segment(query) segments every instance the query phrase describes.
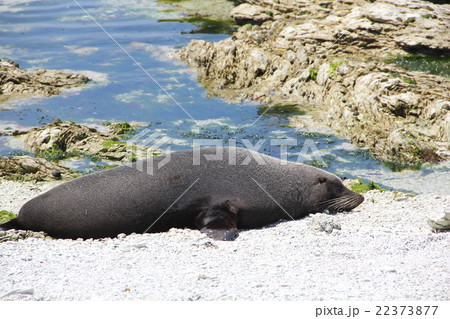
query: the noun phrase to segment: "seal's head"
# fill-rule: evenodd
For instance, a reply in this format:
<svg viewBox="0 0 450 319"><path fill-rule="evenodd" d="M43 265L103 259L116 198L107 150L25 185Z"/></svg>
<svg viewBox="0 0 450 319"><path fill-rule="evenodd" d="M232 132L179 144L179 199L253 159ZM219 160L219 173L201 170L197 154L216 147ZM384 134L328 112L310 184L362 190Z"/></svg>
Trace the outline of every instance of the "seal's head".
<svg viewBox="0 0 450 319"><path fill-rule="evenodd" d="M311 197L317 201L311 206L314 212L328 212L333 213L352 210L363 202L364 198L362 195L352 191L345 187L340 179L336 176L332 174L321 174L316 176L315 183L311 190Z"/></svg>

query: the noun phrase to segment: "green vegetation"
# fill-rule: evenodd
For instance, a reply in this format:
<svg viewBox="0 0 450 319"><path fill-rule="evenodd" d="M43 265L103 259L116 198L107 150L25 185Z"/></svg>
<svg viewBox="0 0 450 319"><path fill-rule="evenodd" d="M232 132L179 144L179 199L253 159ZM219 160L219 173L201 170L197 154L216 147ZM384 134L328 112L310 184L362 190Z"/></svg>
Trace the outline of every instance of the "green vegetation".
<svg viewBox="0 0 450 319"><path fill-rule="evenodd" d="M1 210L0 213L0 225L5 223L17 217L14 213L5 210Z"/></svg>
<svg viewBox="0 0 450 319"><path fill-rule="evenodd" d="M5 156L8 157L19 156L23 156L30 155L31 153L27 151L14 151L9 153Z"/></svg>
<svg viewBox="0 0 450 319"><path fill-rule="evenodd" d="M59 148L55 143L52 148L53 149L46 150L43 152L38 154L38 156L52 162L56 162L56 163L60 161L71 157L76 157L83 156L83 154L78 151L66 152L60 149Z"/></svg>
<svg viewBox="0 0 450 319"><path fill-rule="evenodd" d="M94 162L100 161L100 157L94 155L83 153L76 149L70 152L66 152L60 149L59 149L57 145L53 145L53 148L45 151L36 155L45 159L51 162L53 162L58 163L59 161L74 157L85 158L89 159Z"/></svg>
<svg viewBox="0 0 450 319"><path fill-rule="evenodd" d="M68 169L68 172L72 174L82 175L84 174L83 171L79 170L72 169Z"/></svg>
<svg viewBox="0 0 450 319"><path fill-rule="evenodd" d="M394 194L394 199L400 197L406 196L407 197L414 197L418 196L416 194L408 193L402 191L402 192L394 190L393 192Z"/></svg>
<svg viewBox="0 0 450 319"><path fill-rule="evenodd" d="M32 180L33 179L29 177L26 175L16 174L12 174L4 177L7 180L16 182L20 182ZM39 182L39 179L35 179L38 180Z"/></svg>
<svg viewBox="0 0 450 319"><path fill-rule="evenodd" d="M263 105L258 108L258 115L262 115L262 114L266 115L279 116L303 115L307 113L296 105L277 105L271 106Z"/></svg>
<svg viewBox="0 0 450 319"><path fill-rule="evenodd" d="M305 137L311 139L316 139L326 137L331 137L333 136L328 134L317 132L311 132L303 131L298 133Z"/></svg>
<svg viewBox="0 0 450 319"><path fill-rule="evenodd" d="M334 62L330 64L328 73L331 77L335 78L337 76L336 71L339 66L344 62L340 61L336 61L338 62Z"/></svg>
<svg viewBox="0 0 450 319"><path fill-rule="evenodd" d="M244 133L245 131L245 129L243 128L238 128L240 129L229 131L228 130L227 135L232 136L236 135L237 134Z"/></svg>
<svg viewBox="0 0 450 319"><path fill-rule="evenodd" d="M134 132L134 128L127 122L122 122L124 123L117 123L116 125L121 128L124 132L125 133L130 133Z"/></svg>
<svg viewBox="0 0 450 319"><path fill-rule="evenodd" d="M108 170L109 169L114 168L120 166L116 164L117 165L101 165L97 164L93 166L94 169L98 171Z"/></svg>
<svg viewBox="0 0 450 319"><path fill-rule="evenodd" d="M192 137L200 139L221 139L222 137L221 133L218 132L214 130L207 128L201 128L200 132L192 132L194 131L182 132L181 135L183 137Z"/></svg>
<svg viewBox="0 0 450 319"><path fill-rule="evenodd" d="M428 19L435 18L430 14L429 14L422 15L423 18Z"/></svg>
<svg viewBox="0 0 450 319"><path fill-rule="evenodd" d="M102 159L98 156L93 155L89 154L83 154L83 157L86 158L90 159L93 162L97 162L101 160Z"/></svg>
<svg viewBox="0 0 450 319"><path fill-rule="evenodd" d="M273 16L273 12L269 11L268 11L263 12L267 15L271 16L272 17Z"/></svg>
<svg viewBox="0 0 450 319"><path fill-rule="evenodd" d="M357 182L352 184L351 187L352 190L357 193L364 193L371 190L376 190L385 191L385 189L377 185L371 181L370 181L366 184L360 179L359 178Z"/></svg>
<svg viewBox="0 0 450 319"><path fill-rule="evenodd" d="M414 144L414 148L412 152L413 155L420 157L422 156L422 150L418 147L415 145ZM411 143L412 145L412 142L408 142L409 145Z"/></svg>
<svg viewBox="0 0 450 319"><path fill-rule="evenodd" d="M323 169L328 168L331 164L330 162L326 161L316 160L312 160L314 161L305 161L304 164L305 164L319 168Z"/></svg>
<svg viewBox="0 0 450 319"><path fill-rule="evenodd" d="M450 57L447 56L443 57L430 56L420 55L409 55L407 56L398 56L390 58L385 62L389 63L393 63L398 65L404 68L409 71L414 71L429 72L429 73L445 77L450 77Z"/></svg>
<svg viewBox="0 0 450 319"><path fill-rule="evenodd" d="M403 82L407 83L408 84L416 85L417 83L415 79L413 78L407 77L403 77Z"/></svg>
<svg viewBox="0 0 450 319"><path fill-rule="evenodd" d="M111 133L115 134L124 135L122 134L134 133L135 129L132 125L127 122L119 123L112 123L108 121L103 123L106 126L108 126Z"/></svg>
<svg viewBox="0 0 450 319"><path fill-rule="evenodd" d="M408 23L414 23L416 21L414 17L410 17L408 18L407 18L405 22Z"/></svg>
<svg viewBox="0 0 450 319"><path fill-rule="evenodd" d="M384 162L385 165L389 167L389 169L393 172L398 172L406 170L417 171L422 167L422 162L420 161L415 165L411 165L403 164L392 162Z"/></svg>
<svg viewBox="0 0 450 319"><path fill-rule="evenodd" d="M233 19L223 20L216 20L210 19L200 15L195 16L190 16L182 18L170 19L161 19L157 22L171 22L190 23L194 25L196 29L183 33L198 34L231 34L235 32L238 28Z"/></svg>
<svg viewBox="0 0 450 319"><path fill-rule="evenodd" d="M104 141L102 144L104 147L109 148L120 145L126 145L126 143L121 141L107 140L108 141Z"/></svg>
<svg viewBox="0 0 450 319"><path fill-rule="evenodd" d="M133 153L135 152L131 153L131 158L129 160L132 162L136 162L137 161L137 157L135 153Z"/></svg>
<svg viewBox="0 0 450 319"><path fill-rule="evenodd" d="M312 67L309 70L309 74L311 79L314 81L316 80L318 74L318 70Z"/></svg>
<svg viewBox="0 0 450 319"><path fill-rule="evenodd" d="M88 167L80 169L69 169L68 172L72 174L75 174L80 176L94 173L95 172L107 170L116 167L120 166L119 165L99 164L94 164L96 165L91 165Z"/></svg>

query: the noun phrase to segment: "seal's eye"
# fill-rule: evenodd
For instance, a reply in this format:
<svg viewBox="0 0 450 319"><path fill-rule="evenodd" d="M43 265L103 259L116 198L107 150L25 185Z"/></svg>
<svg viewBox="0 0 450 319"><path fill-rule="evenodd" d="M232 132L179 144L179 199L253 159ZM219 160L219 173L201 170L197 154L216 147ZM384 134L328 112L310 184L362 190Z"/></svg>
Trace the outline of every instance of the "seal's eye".
<svg viewBox="0 0 450 319"><path fill-rule="evenodd" d="M318 180L319 183L321 184L326 182L326 178L323 177L319 177Z"/></svg>

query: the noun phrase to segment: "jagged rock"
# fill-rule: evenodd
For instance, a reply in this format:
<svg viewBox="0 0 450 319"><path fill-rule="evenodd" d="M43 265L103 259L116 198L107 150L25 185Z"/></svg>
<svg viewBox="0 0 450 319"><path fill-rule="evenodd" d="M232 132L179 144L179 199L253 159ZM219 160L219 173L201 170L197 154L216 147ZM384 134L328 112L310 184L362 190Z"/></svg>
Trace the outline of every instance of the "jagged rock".
<svg viewBox="0 0 450 319"><path fill-rule="evenodd" d="M77 174L70 172L68 168L56 163L50 162L43 158L36 158L28 156L17 156L13 157L0 157L0 177L4 177L8 179L17 180L39 180L37 181L50 180L69 179L77 176Z"/></svg>
<svg viewBox="0 0 450 319"><path fill-rule="evenodd" d="M240 4L231 11L230 15L238 24L242 25L250 23L253 24L261 24L266 21L273 20L273 12L268 10L262 6L246 4Z"/></svg>
<svg viewBox="0 0 450 319"><path fill-rule="evenodd" d="M59 94L64 89L79 86L88 82L89 80L86 76L79 74L73 74L52 70L26 70L20 69L17 63L8 60L0 60L0 103L14 97L22 97L31 95L44 96L49 96Z"/></svg>
<svg viewBox="0 0 450 319"><path fill-rule="evenodd" d="M135 127L126 122L124 123L113 123L109 125L108 126L109 133L113 135L119 136L127 133L134 132Z"/></svg>
<svg viewBox="0 0 450 319"><path fill-rule="evenodd" d="M436 232L441 232L450 231L450 213L446 213L443 217L437 220L428 219L427 222L430 227Z"/></svg>
<svg viewBox="0 0 450 319"><path fill-rule="evenodd" d="M332 233L334 229L339 230L341 230L341 225L335 221L333 217L329 216L328 215L319 213L320 214L315 214L312 218L310 224L310 229L315 232L325 232L329 234L331 234Z"/></svg>
<svg viewBox="0 0 450 319"><path fill-rule="evenodd" d="M38 232L27 230L15 230L11 229L13 230L4 231L0 231L0 242L12 241L16 241L23 240L29 238L50 239L52 239L46 233L42 232Z"/></svg>
<svg viewBox="0 0 450 319"><path fill-rule="evenodd" d="M434 5L425 1L405 0L381 0L371 3L362 0L330 2L312 0L288 1L249 0L244 2L263 7L267 10L277 10L279 17L260 26L243 26L230 38L213 43L193 40L176 55L198 71L198 80L207 88L208 96L218 96L237 103L245 99L252 99L263 104L273 105L278 104L297 105L310 110L316 126L328 126L338 134L350 139L357 146L370 149L380 159L406 164L415 164L427 161L439 161L450 157L450 78L417 71L408 71L396 65L386 63L386 59L393 55L405 55L409 52L440 54L450 54L449 22L450 16L450 5ZM302 122L293 116L292 122Z"/></svg>
<svg viewBox="0 0 450 319"><path fill-rule="evenodd" d="M125 129L122 124L111 124L110 129L114 134L99 133L96 129L68 121L64 122L55 121L42 127L34 128L28 131L14 131L13 135L21 138L26 149L33 153L40 154L47 152L58 152L71 153L75 156L81 156L87 154L97 156L105 159L117 161L128 161L159 155L162 153L158 150L147 146L142 146L134 147L132 151L126 143L118 141L120 134L123 134ZM137 154L142 157L130 157Z"/></svg>

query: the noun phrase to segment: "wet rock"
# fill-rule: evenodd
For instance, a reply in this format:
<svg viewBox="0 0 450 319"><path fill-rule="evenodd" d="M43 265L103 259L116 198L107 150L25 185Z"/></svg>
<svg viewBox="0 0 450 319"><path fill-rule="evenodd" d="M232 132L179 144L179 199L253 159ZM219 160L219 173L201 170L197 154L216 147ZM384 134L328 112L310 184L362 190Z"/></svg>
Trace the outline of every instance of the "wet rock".
<svg viewBox="0 0 450 319"><path fill-rule="evenodd" d="M428 225L436 232L441 232L450 231L450 213L445 213L443 217L439 219L435 220L429 219L427 221Z"/></svg>
<svg viewBox="0 0 450 319"><path fill-rule="evenodd" d="M341 225L337 222L331 217L326 215L327 214L315 214L312 218L310 225L310 229L315 232L325 232L329 234L330 234L335 230L341 230Z"/></svg>
<svg viewBox="0 0 450 319"><path fill-rule="evenodd" d="M113 123L109 125L108 126L109 133L113 135L119 136L127 133L131 133L134 132L135 127L126 122L122 123Z"/></svg>
<svg viewBox="0 0 450 319"><path fill-rule="evenodd" d="M268 10L264 7L256 5L252 5L244 3L239 5L233 9L230 13L230 15L238 24L242 25L250 23L251 24L261 24L266 21L273 20L273 12Z"/></svg>
<svg viewBox="0 0 450 319"><path fill-rule="evenodd" d="M105 159L117 161L128 161L160 155L161 152L153 148L145 146L136 146L133 150L124 142L118 141L120 135L131 130L131 126L127 123L115 124L110 124L110 134L101 133L93 128L67 121L48 124L42 127L34 128L28 131L14 132L13 135L21 138L26 149L33 153L41 155L45 154L51 156L53 154L68 153L73 156L82 156L86 154L97 156ZM134 154L138 154L138 156L132 157Z"/></svg>
<svg viewBox="0 0 450 319"><path fill-rule="evenodd" d="M61 179L62 177L62 176L61 172L57 170L53 170L51 173L54 178L57 179Z"/></svg>
<svg viewBox="0 0 450 319"><path fill-rule="evenodd" d="M386 62L391 55L405 55L411 52L438 54L450 54L450 43L449 34L450 5L436 5L421 1L405 0L399 1L381 0L371 3L361 0L323 3L315 0L273 2L262 0L244 1L262 7L266 10L277 10L278 17L259 26L243 26L230 38L213 43L193 40L176 55L198 71L198 79L207 89L209 96L217 96L239 104L244 99L252 99L262 104L275 105L297 105L310 112L314 126L332 128L337 134L349 139L357 146L370 149L375 156L387 161L413 165L428 161L435 162L450 158L450 79L424 72L410 71ZM293 124L303 122L294 116L290 119Z"/></svg>
<svg viewBox="0 0 450 319"><path fill-rule="evenodd" d="M21 294L30 295L34 295L34 288L29 288L25 289L15 289L7 293L0 296L0 300L9 296L14 295L23 295Z"/></svg>
<svg viewBox="0 0 450 319"><path fill-rule="evenodd" d="M78 175L69 171L69 169L56 163L50 162L43 158L38 158L27 156L17 156L13 157L0 157L0 177L4 177L11 180L19 180L23 181L34 180L43 181L74 178Z"/></svg>
<svg viewBox="0 0 450 319"><path fill-rule="evenodd" d="M31 95L44 96L49 96L59 94L65 89L82 85L88 82L89 80L86 76L79 74L74 74L53 70L26 70L20 69L17 63L7 60L0 60L0 102L3 102L11 98L18 97L23 97Z"/></svg>
<svg viewBox="0 0 450 319"><path fill-rule="evenodd" d="M50 238L46 233L42 232L36 232L28 230L16 230L13 229L5 231L0 231L0 242L12 241L16 241L23 240L29 238L40 238L38 239Z"/></svg>

